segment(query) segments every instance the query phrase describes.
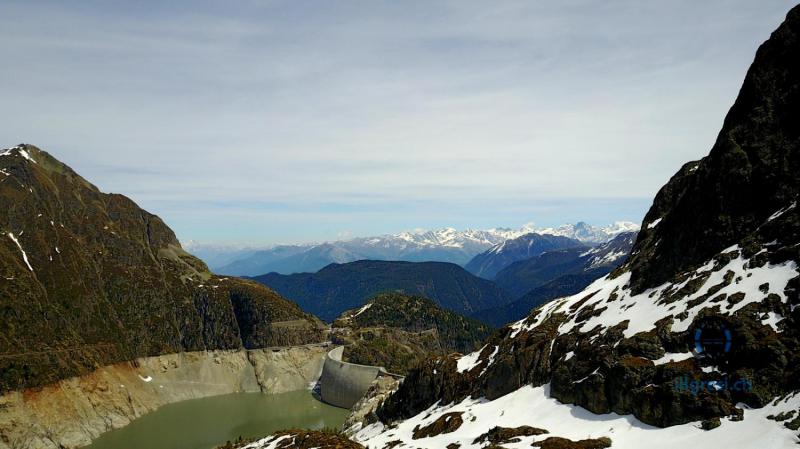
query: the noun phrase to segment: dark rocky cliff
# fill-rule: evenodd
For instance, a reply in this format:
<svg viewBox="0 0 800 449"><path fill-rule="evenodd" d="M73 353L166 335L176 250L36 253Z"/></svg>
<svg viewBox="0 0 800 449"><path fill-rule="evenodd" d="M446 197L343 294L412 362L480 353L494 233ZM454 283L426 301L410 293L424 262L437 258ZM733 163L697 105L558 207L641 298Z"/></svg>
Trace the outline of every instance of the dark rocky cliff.
<svg viewBox="0 0 800 449"><path fill-rule="evenodd" d="M22 145L0 152L0 313L0 392L45 384L87 372L104 365L144 356L194 350L250 348L320 341L323 337L318 321L272 291L254 282L213 276L201 261L182 250L173 232L158 217L143 210L123 195L105 194L44 151L30 145Z"/></svg>
<svg viewBox="0 0 800 449"><path fill-rule="evenodd" d="M738 403L761 408L776 398L800 389L800 215L797 207L800 160L800 7L795 7L759 51L708 158L685 165L660 191L646 217L629 261L604 280L595 282L579 294L552 302L533 310L527 318L503 329L490 339L471 369L458 371L456 357L432 359L410 371L400 389L386 400L378 414L386 423L416 415L436 403L445 404L471 396L493 400L527 385L550 384L550 394L564 403L577 404L595 413L633 414L645 423L662 426L705 420L703 428L719 425L718 417L743 418ZM714 356L700 338L710 330L727 343L724 350ZM681 378L706 386L692 392L681 387ZM728 388L733 382L744 382L745 388Z"/></svg>
<svg viewBox="0 0 800 449"><path fill-rule="evenodd" d="M630 259L624 268L633 272L632 286L637 292L666 281L681 271L695 267L721 250L740 241L764 223L771 214L796 200L800 191L800 125L800 10L794 8L787 16L786 20L758 50L754 62L748 71L736 101L729 111L717 139L708 156L699 161L687 163L657 194L644 222ZM658 226L648 228L659 219Z"/></svg>

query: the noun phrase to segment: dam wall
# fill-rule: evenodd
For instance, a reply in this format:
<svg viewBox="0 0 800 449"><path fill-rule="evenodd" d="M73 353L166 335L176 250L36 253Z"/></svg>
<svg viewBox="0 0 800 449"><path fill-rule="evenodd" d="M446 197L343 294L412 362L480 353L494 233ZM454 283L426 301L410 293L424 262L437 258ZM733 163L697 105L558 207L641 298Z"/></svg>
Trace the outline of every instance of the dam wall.
<svg viewBox="0 0 800 449"><path fill-rule="evenodd" d="M86 375L63 380L42 388L11 392L0 396L0 449L50 449L75 448L87 445L102 433L125 426L135 419L164 405L190 399L241 392L259 392L271 394L308 389L319 377L328 349L327 345L306 345L295 347L223 351L189 352L141 358L128 362L102 367Z"/></svg>
<svg viewBox="0 0 800 449"><path fill-rule="evenodd" d="M320 378L320 397L324 402L338 407L350 409L362 398L372 383L380 376L389 374L381 367L362 365L342 361L344 347L340 346L328 352L325 358L322 374Z"/></svg>

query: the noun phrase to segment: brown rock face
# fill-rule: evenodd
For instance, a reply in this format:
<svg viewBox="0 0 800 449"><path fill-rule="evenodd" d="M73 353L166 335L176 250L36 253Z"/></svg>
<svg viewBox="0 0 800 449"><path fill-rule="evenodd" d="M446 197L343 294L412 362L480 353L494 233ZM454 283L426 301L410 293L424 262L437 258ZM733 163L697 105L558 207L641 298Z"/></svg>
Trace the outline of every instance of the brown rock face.
<svg viewBox="0 0 800 449"><path fill-rule="evenodd" d="M515 443L520 441L519 436L533 436L547 434L549 431L542 429L529 426L522 426L514 428L498 427L496 426L489 431L481 435L473 441L473 444L488 442L493 445L507 443Z"/></svg>
<svg viewBox="0 0 800 449"><path fill-rule="evenodd" d="M143 356L188 351L264 347L312 342L323 339L317 320L270 290L253 282L214 276L201 261L182 250L173 232L157 216L150 214L122 195L103 193L55 158L31 145L21 145L3 152L0 158L0 332L0 392L44 385L64 378L89 372L98 367Z"/></svg>
<svg viewBox="0 0 800 449"><path fill-rule="evenodd" d="M435 421L427 426L420 428L418 425L414 430L412 438L415 439L427 438L442 434L451 433L457 431L463 423L462 412L451 412L443 415Z"/></svg>
<svg viewBox="0 0 800 449"><path fill-rule="evenodd" d="M538 447L544 449L604 449L612 446L610 438L589 439L576 441L558 437L551 437L542 441L533 443L533 447Z"/></svg>

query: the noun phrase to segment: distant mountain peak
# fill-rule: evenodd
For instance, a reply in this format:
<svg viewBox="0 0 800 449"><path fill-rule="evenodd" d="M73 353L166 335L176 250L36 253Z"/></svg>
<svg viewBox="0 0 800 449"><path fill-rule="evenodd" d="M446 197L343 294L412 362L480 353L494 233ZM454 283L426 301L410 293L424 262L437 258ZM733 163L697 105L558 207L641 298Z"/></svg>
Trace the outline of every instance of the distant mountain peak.
<svg viewBox="0 0 800 449"><path fill-rule="evenodd" d="M469 272L486 279L493 279L497 273L514 262L537 256L548 251L585 246L582 242L576 239L560 235L532 233L528 233L518 237L504 241L492 247L488 250L475 256L465 267Z"/></svg>
<svg viewBox="0 0 800 449"><path fill-rule="evenodd" d="M0 153L0 156L10 156L17 155L22 157L26 160L31 162L36 163L36 162L31 155L31 150L29 149L33 147L23 143L24 144L19 144L13 147L3 149Z"/></svg>
<svg viewBox="0 0 800 449"><path fill-rule="evenodd" d="M609 241L619 234L626 232L637 232L640 228L639 224L627 221L616 221L609 225L600 227L591 225L585 222L581 221L574 224L565 224L558 227L541 228L536 230L537 233L564 236L585 242L592 243L603 243Z"/></svg>
<svg viewBox="0 0 800 449"><path fill-rule="evenodd" d="M222 248L206 245L193 244L186 248L201 257L205 257L213 270L222 274L255 276L271 272L286 274L302 272L314 272L333 262L350 262L362 259L413 261L439 261L465 265L475 256L499 244L532 233L570 238L580 242L595 244L607 242L620 233L630 230L638 230L639 226L634 223L619 221L607 226L594 226L583 222L568 224L555 228L538 228L530 222L516 229L501 227L482 229L467 228L461 231L452 226L436 229L415 229L397 233L312 244L292 245L280 245L264 248L242 248L232 247L228 252L240 256L226 257Z"/></svg>
<svg viewBox="0 0 800 449"><path fill-rule="evenodd" d="M383 242L387 240L397 239L413 244L423 246L441 246L457 248L462 248L466 245L473 244L484 244L492 245L504 240L521 235L525 231L500 228L493 228L485 230L479 230L470 228L460 231L452 227L447 227L433 230L426 230L406 231L395 234L389 234L377 237L370 238L367 242Z"/></svg>

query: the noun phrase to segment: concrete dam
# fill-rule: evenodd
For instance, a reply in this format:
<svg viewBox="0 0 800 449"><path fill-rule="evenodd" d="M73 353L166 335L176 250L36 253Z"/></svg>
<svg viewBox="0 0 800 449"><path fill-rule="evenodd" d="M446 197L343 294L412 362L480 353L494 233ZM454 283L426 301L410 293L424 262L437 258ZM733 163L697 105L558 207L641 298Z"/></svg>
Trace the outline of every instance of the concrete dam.
<svg viewBox="0 0 800 449"><path fill-rule="evenodd" d="M382 367L362 365L342 361L344 346L340 346L329 351L326 355L320 380L320 396L323 402L336 406L349 409L362 398L374 380L381 376L402 377L388 372Z"/></svg>

